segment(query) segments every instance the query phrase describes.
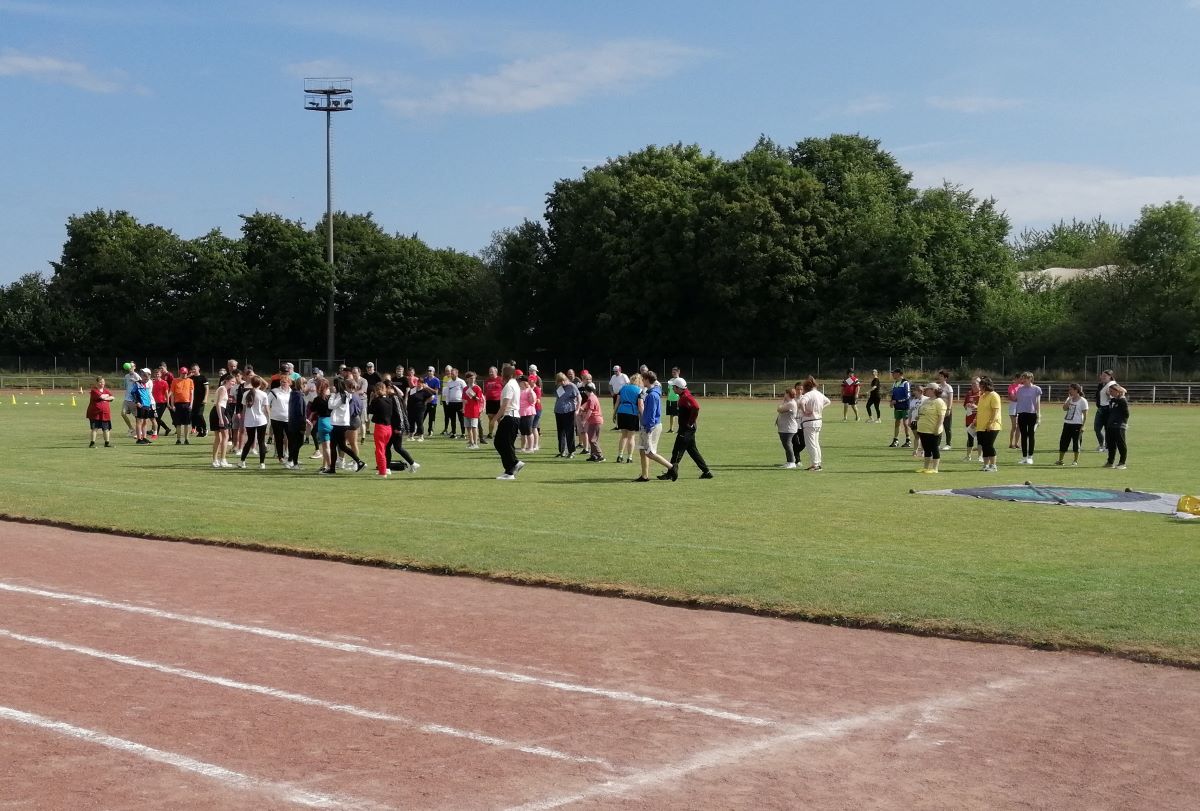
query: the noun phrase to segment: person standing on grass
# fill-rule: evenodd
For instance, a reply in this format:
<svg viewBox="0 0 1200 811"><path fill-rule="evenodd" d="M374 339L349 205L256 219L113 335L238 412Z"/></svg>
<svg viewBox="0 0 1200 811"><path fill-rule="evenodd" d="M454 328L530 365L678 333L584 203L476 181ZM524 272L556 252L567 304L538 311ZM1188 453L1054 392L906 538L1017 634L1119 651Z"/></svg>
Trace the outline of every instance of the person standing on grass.
<svg viewBox="0 0 1200 811"><path fill-rule="evenodd" d="M522 445L521 452L526 453L537 451L536 436L534 426L536 394L528 378L523 375L517 375L516 379L519 385L519 429L522 439Z"/></svg>
<svg viewBox="0 0 1200 811"><path fill-rule="evenodd" d="M365 372L362 376L367 385L367 392L373 391L375 385L382 381L382 377L376 370L374 362L367 362L365 365ZM368 414L364 419L364 427L367 433L371 433L371 421Z"/></svg>
<svg viewBox="0 0 1200 811"><path fill-rule="evenodd" d="M466 438L466 430L463 421L464 408L463 399L466 383L459 377L458 369L451 367L447 376L443 383L442 391L444 403L444 409L448 417L449 439Z"/></svg>
<svg viewBox="0 0 1200 811"><path fill-rule="evenodd" d="M994 389L993 383L990 377L984 376L979 379L980 394L977 405L975 425L983 465L982 472L997 472L995 444L1002 426L1002 402L1000 396Z"/></svg>
<svg viewBox="0 0 1200 811"><path fill-rule="evenodd" d="M600 444L600 436L604 421L601 411L601 406L594 383L586 383L581 390L581 397L578 412L578 420L583 427L586 443L589 454L587 461L594 462L601 462L605 461Z"/></svg>
<svg viewBox="0 0 1200 811"><path fill-rule="evenodd" d="M503 464L503 473L496 479L509 481L515 480L518 473L525 463L518 460L514 446L519 428L519 416L521 389L514 375L515 367L509 363L505 363L500 371L503 383L498 414L499 416L494 439L494 446Z"/></svg>
<svg viewBox="0 0 1200 811"><path fill-rule="evenodd" d="M672 466L663 474L657 478L674 481L678 480L679 464L685 453L689 456L701 471L700 479L713 479L714 475L697 448L696 443L697 426L700 408L699 404L687 387L687 381L677 377L674 386L680 394L679 407L679 428L677 432L670 461Z"/></svg>
<svg viewBox="0 0 1200 811"><path fill-rule="evenodd" d="M636 436L639 430L639 402L643 394L641 374L634 374L632 378L618 390L615 404L617 425L621 432L618 444L617 464L623 461L631 464Z"/></svg>
<svg viewBox="0 0 1200 811"><path fill-rule="evenodd" d="M866 410L868 418L866 423L881 423L881 417L880 407L881 399L881 383L878 375L878 371L873 369L871 373L872 377L869 386L868 400L866 406ZM874 409L875 418L871 418L872 408Z"/></svg>
<svg viewBox="0 0 1200 811"><path fill-rule="evenodd" d="M613 430L619 430L619 400L621 389L630 384L630 378L623 373L619 365L612 366L612 374L609 381L609 385L614 415L614 421ZM621 462L621 446L619 442L618 457L617 461Z"/></svg>
<svg viewBox="0 0 1200 811"><path fill-rule="evenodd" d="M164 422L163 418L169 407L169 399L170 385L164 376L162 369L155 369L152 374L151 388L154 407L156 414L155 423L152 427L151 434L153 438L157 437L159 427L163 428L163 435L168 437L171 433L171 428Z"/></svg>
<svg viewBox="0 0 1200 811"><path fill-rule="evenodd" d="M854 421L858 422L859 416L857 409L857 400L860 392L861 384L859 379L855 374L853 369L846 369L846 376L841 383L841 389L843 408L843 422L847 421L847 411L848 407L854 413Z"/></svg>
<svg viewBox="0 0 1200 811"><path fill-rule="evenodd" d="M366 435L367 411L367 405L369 386L359 367L353 367L348 384L348 390L354 400L351 415L351 423L352 431L348 433L347 439L350 447L358 454L360 441L365 441Z"/></svg>
<svg viewBox="0 0 1200 811"><path fill-rule="evenodd" d="M1105 430L1108 457L1104 468L1126 469L1127 452L1126 433L1130 412L1126 388L1117 384L1108 387L1109 408Z"/></svg>
<svg viewBox="0 0 1200 811"><path fill-rule="evenodd" d="M1010 430L1009 435L1010 449L1020 449L1019 441L1020 433L1018 416L1017 395L1021 385L1021 374L1015 372L1008 387L1008 411L1010 418Z"/></svg>
<svg viewBox="0 0 1200 811"><path fill-rule="evenodd" d="M103 435L104 447L111 448L111 402L115 399L106 385L105 377L100 376L95 379L95 384L90 391L89 404L85 415L89 421L91 432L89 448L95 448L98 431Z"/></svg>
<svg viewBox="0 0 1200 811"><path fill-rule="evenodd" d="M316 473L322 475L333 473L333 463L331 443L333 429L332 422L332 411L329 401L331 386L328 380L323 377L318 377L316 385L316 392L312 400L308 405L308 413L314 427L313 435L316 446L321 459L321 466Z"/></svg>
<svg viewBox="0 0 1200 811"><path fill-rule="evenodd" d="M1082 387L1076 383L1070 383L1068 395L1062 406L1064 412L1064 421L1059 443L1059 457L1055 465L1063 466L1066 453L1069 446L1073 453L1073 461L1071 466L1077 466L1083 429L1085 424L1089 407L1088 401L1083 397Z"/></svg>
<svg viewBox="0 0 1200 811"><path fill-rule="evenodd" d="M467 449L475 450L480 448L481 429L480 424L484 409L485 397L483 389L476 382L477 376L475 372L467 371L463 393L463 419L464 429L467 441Z"/></svg>
<svg viewBox="0 0 1200 811"><path fill-rule="evenodd" d="M270 430L277 460L282 465L286 466L289 447L289 418L291 407L291 379L286 376L281 376L272 382L273 387L268 390L268 409L270 421Z"/></svg>
<svg viewBox="0 0 1200 811"><path fill-rule="evenodd" d="M392 419L391 423L392 431L391 440L387 450L387 460L389 471L391 468L391 455L393 451L403 460L409 473L413 474L421 467L404 447L404 440L410 429L408 418L408 405L406 401L406 389L407 381L402 374L399 379L390 381L385 378L383 382L388 386L388 393L392 400Z"/></svg>
<svg viewBox="0 0 1200 811"><path fill-rule="evenodd" d="M205 418L205 408L208 398L209 380L202 374L199 364L192 364L189 375L193 385L193 396L191 408L191 424L192 432L199 438L205 437L207 433L207 424Z"/></svg>
<svg viewBox="0 0 1200 811"><path fill-rule="evenodd" d="M344 378L339 376L333 380L333 391L328 402L331 413L331 448L329 474L335 474L338 467L339 453L351 459L356 473L366 467L349 441L350 436L356 429L352 427L352 414L354 403L354 398Z"/></svg>
<svg viewBox="0 0 1200 811"><path fill-rule="evenodd" d="M171 383L168 395L168 403L172 416L172 422L176 435L176 445L189 444L192 415L191 411L194 394L194 385L186 367L180 367L178 376Z"/></svg>
<svg viewBox="0 0 1200 811"><path fill-rule="evenodd" d="M974 451L977 441L977 431L976 427L978 402L981 394L980 379L975 377L968 391L962 398L963 409L965 414L966 452L963 461L969 462L974 461Z"/></svg>
<svg viewBox="0 0 1200 811"><path fill-rule="evenodd" d="M485 411L488 421L486 440L492 440L496 425L500 418L499 412L502 396L502 392L505 382L500 376L496 367L491 366L483 385L485 400Z"/></svg>
<svg viewBox="0 0 1200 811"><path fill-rule="evenodd" d="M939 395L940 385L931 381L923 387L925 396L918 409L916 428L924 458L924 467L917 472L935 474L939 472L941 443L946 409L946 403Z"/></svg>
<svg viewBox="0 0 1200 811"><path fill-rule="evenodd" d="M910 389L910 394L908 416L908 423L914 437L918 434L918 420L920 408L926 397L925 393L926 388L922 386L917 386ZM913 450L913 458L924 458L924 453L923 448L918 439Z"/></svg>
<svg viewBox="0 0 1200 811"><path fill-rule="evenodd" d="M437 376L435 367L429 365L426 375L423 379L424 384L430 391L432 395L426 403L426 412L422 422L428 424L424 429L426 436L431 437L435 426L437 407L440 400L439 396L442 388L442 380ZM421 426L418 426L418 433L421 433Z"/></svg>
<svg viewBox="0 0 1200 811"><path fill-rule="evenodd" d="M1096 397L1097 411L1094 421L1094 432L1098 443L1097 452L1103 452L1107 451L1106 436L1106 430L1112 387L1117 385L1113 376L1112 370L1106 369L1099 374Z"/></svg>
<svg viewBox="0 0 1200 811"><path fill-rule="evenodd" d="M243 399L243 423L246 435L246 440L243 446L238 466L241 470L246 468L246 460L252 448L257 443L261 470L266 470L266 433L270 420L267 395L268 381L252 374Z"/></svg>
<svg viewBox="0 0 1200 811"><path fill-rule="evenodd" d="M673 385L674 381L679 378L680 372L679 367L672 367L671 372L671 376L667 382L665 396L665 411L667 418L667 429L665 433L673 433L675 428L675 423L678 416L678 401L679 397Z"/></svg>
<svg viewBox="0 0 1200 811"><path fill-rule="evenodd" d="M231 410L229 406L233 390L237 382L237 376L226 373L220 380L214 398L214 404L209 414L209 429L213 436L212 455L212 466L218 469L232 467L226 460L231 423Z"/></svg>
<svg viewBox="0 0 1200 811"><path fill-rule="evenodd" d="M373 434L375 457L378 478L385 478L391 475L388 465L387 452L391 440L394 403L388 388L380 381L370 391L370 398L368 406L368 413L374 425Z"/></svg>
<svg viewBox="0 0 1200 811"><path fill-rule="evenodd" d="M528 379L535 398L535 411L532 424L534 440L534 450L540 450L540 424L543 408L543 385L536 364L529 364Z"/></svg>
<svg viewBox="0 0 1200 811"><path fill-rule="evenodd" d="M127 427L129 437L133 438L137 436L136 424L138 403L137 399L136 388L141 379L134 362L125 362L122 367L124 373L123 377L124 395L121 416Z"/></svg>
<svg viewBox="0 0 1200 811"><path fill-rule="evenodd" d="M152 390L151 372L147 367L140 370L139 379L134 388L137 399L136 426L137 445L149 445L153 436L156 414Z"/></svg>
<svg viewBox="0 0 1200 811"><path fill-rule="evenodd" d="M944 444L941 450L950 450L952 446L952 428L954 405L954 390L949 382L950 372L944 369L937 372L936 379L938 390L938 396L946 403L946 411L944 419Z"/></svg>
<svg viewBox="0 0 1200 811"><path fill-rule="evenodd" d="M891 373L893 381L890 396L890 402L893 413L894 421L893 439L888 447L900 447L899 436L902 425L904 430L904 448L911 447L908 420L909 401L911 396L911 386L900 368L894 368Z"/></svg>
<svg viewBox="0 0 1200 811"><path fill-rule="evenodd" d="M776 426L780 441L785 453L785 462L782 469L796 469L800 452L803 448L803 439L797 439L800 434L799 413L796 390L791 387L784 389L782 401L777 405Z"/></svg>
<svg viewBox="0 0 1200 811"><path fill-rule="evenodd" d="M830 406L830 400L818 387L816 382L811 376L803 382L803 392L798 402L801 429L804 443L810 455L810 464L807 471L822 471L822 451L820 443L820 436L823 423L822 413L824 408Z"/></svg>
<svg viewBox="0 0 1200 811"><path fill-rule="evenodd" d="M409 379L405 398L409 428L409 436L419 442L424 442L424 424L428 401L433 397L433 392L420 377L413 375Z"/></svg>
<svg viewBox="0 0 1200 811"><path fill-rule="evenodd" d="M576 450L576 417L581 401L580 391L565 373L557 373L556 378L555 399L554 411L556 427L558 450L556 457L573 458Z"/></svg>
<svg viewBox="0 0 1200 811"><path fill-rule="evenodd" d="M662 432L662 399L661 388L658 383L656 374L652 371L646 371L643 377L646 388L644 396L638 401L640 429L638 439L638 445L640 456L640 475L634 482L649 482L650 462L654 461L670 472L672 464L658 453L658 445Z"/></svg>
<svg viewBox="0 0 1200 811"><path fill-rule="evenodd" d="M1034 384L1033 372L1025 372L1020 375L1021 384L1017 391L1017 415L1022 457L1020 464L1034 465L1036 431L1040 423L1040 403L1043 392L1041 388Z"/></svg>

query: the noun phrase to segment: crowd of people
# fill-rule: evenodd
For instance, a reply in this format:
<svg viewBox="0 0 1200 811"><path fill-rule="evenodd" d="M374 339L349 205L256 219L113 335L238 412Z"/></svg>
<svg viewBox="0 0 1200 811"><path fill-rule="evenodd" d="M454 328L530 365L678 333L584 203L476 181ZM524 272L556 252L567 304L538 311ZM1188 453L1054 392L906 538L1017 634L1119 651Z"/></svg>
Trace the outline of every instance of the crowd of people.
<svg viewBox="0 0 1200 811"><path fill-rule="evenodd" d="M587 370L558 372L548 392L535 364L522 371L513 360L489 369L483 380L448 365L441 371L402 366L381 375L371 362L362 367L343 367L328 377L318 367L305 379L287 362L268 376L229 360L213 388L197 364L172 372L165 362L153 370L124 363L124 398L120 413L135 444L146 445L174 433L176 445L211 436L211 467L244 469L256 454L259 469L265 469L270 451L284 468L299 469L304 446L311 443L318 475L366 469L364 445L371 438L376 476L386 479L394 470L415 473L421 467L408 448L433 436L440 409L443 437L464 442L470 451L491 443L501 462L499 480L514 481L525 464L518 456L540 452L542 403L552 395L558 457L604 463L602 435L606 422L599 387ZM676 366L665 382L644 366L630 376L614 365L608 384L617 463L640 462L635 482L649 482L656 465L659 480L677 480L682 457L689 456L706 480L714 474L696 447L699 405ZM938 473L944 451L952 450L957 407L965 437L965 462L980 462L982 472L997 472L996 443L1003 427L1004 404L991 377L976 377L959 399L945 369L928 382L914 386L899 368L891 371L892 448L910 448L923 463L919 473ZM822 471L821 429L830 400L812 376L786 389L774 412L786 470L800 468L807 453L807 471ZM1099 451L1108 453L1104 467L1126 469L1126 428L1129 418L1128 394L1107 369L1099 375L1092 420ZM1030 371L1014 376L1007 389L1010 450L1020 450L1020 464L1033 465L1045 394ZM1090 405L1078 383L1072 383L1061 407L1063 418L1057 465L1077 465ZM112 447L112 393L99 376L89 398L90 447ZM863 384L852 369L840 383L843 421L859 421L858 402ZM883 386L875 369L867 386L866 423L880 423ZM663 433L676 434L669 458L658 452Z"/></svg>

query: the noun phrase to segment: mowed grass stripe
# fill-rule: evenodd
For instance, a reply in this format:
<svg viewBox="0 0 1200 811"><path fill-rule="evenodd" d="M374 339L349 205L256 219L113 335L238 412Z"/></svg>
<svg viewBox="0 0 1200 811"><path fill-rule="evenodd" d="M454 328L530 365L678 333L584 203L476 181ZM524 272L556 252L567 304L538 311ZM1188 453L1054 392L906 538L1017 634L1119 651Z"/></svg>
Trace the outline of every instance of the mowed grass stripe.
<svg viewBox="0 0 1200 811"><path fill-rule="evenodd" d="M171 437L152 448L137 448L121 437L119 448L87 450L83 418L67 408L0 407L11 462L0 475L0 513L152 534L282 546L423 567L544 580L921 631L1091 648L1200 665L1200 633L1194 607L1200 603L1200 527L1170 522L1161 516L908 495L908 489L1024 482L1194 492L1200 408L1135 406L1129 471L1102 470L1102 456L1088 449L1076 469L1047 466L1057 456L1058 414L1046 410L1037 467L1016 466L1016 452L1002 451L1000 475L986 475L959 461L964 435L959 426L940 477L919 476L907 451L886 449L891 425L842 424L837 406L824 431L826 472L779 471L781 460L770 401L703 402L700 447L718 474L714 481L699 481L686 458L680 483L633 484L637 466L555 460L552 434L515 483L494 482L498 466L493 449L468 453L460 443L436 438L410 447L424 467L416 476L397 474L382 483L364 474L325 478L268 464L268 471L216 471L207 466L208 443L176 447ZM615 457L616 433L602 436L610 459Z"/></svg>

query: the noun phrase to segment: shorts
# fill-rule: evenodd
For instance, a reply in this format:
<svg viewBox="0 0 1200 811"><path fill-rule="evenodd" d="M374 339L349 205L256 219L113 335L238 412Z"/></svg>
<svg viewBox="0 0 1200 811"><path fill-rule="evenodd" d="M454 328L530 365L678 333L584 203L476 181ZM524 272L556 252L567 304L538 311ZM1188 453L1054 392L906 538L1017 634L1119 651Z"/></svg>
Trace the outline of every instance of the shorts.
<svg viewBox="0 0 1200 811"><path fill-rule="evenodd" d="M191 422L191 409L190 405L181 405L176 405L172 413L172 424L177 427L185 426L189 426Z"/></svg>
<svg viewBox="0 0 1200 811"><path fill-rule="evenodd" d="M533 415L519 417L519 431L522 436L528 436L533 434Z"/></svg>
<svg viewBox="0 0 1200 811"><path fill-rule="evenodd" d="M316 440L318 444L328 443L331 439L332 431L332 422L330 417L321 417L317 419L315 430L316 432Z"/></svg>
<svg viewBox="0 0 1200 811"><path fill-rule="evenodd" d="M857 395L842 395L842 404L851 406L856 405L857 399Z"/></svg>
<svg viewBox="0 0 1200 811"><path fill-rule="evenodd" d="M658 445L662 432L662 426L660 422L654 426L650 431L642 430L639 432L638 443L638 450L653 454L657 454L658 450Z"/></svg>
<svg viewBox="0 0 1200 811"><path fill-rule="evenodd" d="M122 413L132 415L137 413L137 406L135 401L127 400L123 402Z"/></svg>
<svg viewBox="0 0 1200 811"><path fill-rule="evenodd" d="M617 425L620 430L627 431L636 432L640 430L640 425L638 415L633 414L617 413Z"/></svg>
<svg viewBox="0 0 1200 811"><path fill-rule="evenodd" d="M350 419L348 428L351 430L357 430L362 427L362 416L351 416Z"/></svg>
<svg viewBox="0 0 1200 811"><path fill-rule="evenodd" d="M893 408L893 415L895 420L907 420L909 412L907 408Z"/></svg>
<svg viewBox="0 0 1200 811"><path fill-rule="evenodd" d="M229 430L230 424L227 416L219 412L215 405L210 411L208 416L209 430L213 432Z"/></svg>
<svg viewBox="0 0 1200 811"><path fill-rule="evenodd" d="M1018 414L1017 407L1017 403L1013 402L1009 404L1008 411L1008 416L1014 417Z"/></svg>
<svg viewBox="0 0 1200 811"><path fill-rule="evenodd" d="M542 411L538 409L533 416L533 428L536 430L540 428L540 423Z"/></svg>
<svg viewBox="0 0 1200 811"><path fill-rule="evenodd" d="M157 418L156 411L152 408L147 408L142 406L138 406L136 412L137 419L142 420L149 420Z"/></svg>
<svg viewBox="0 0 1200 811"><path fill-rule="evenodd" d="M465 428L478 428L481 420L477 417L464 417Z"/></svg>
<svg viewBox="0 0 1200 811"><path fill-rule="evenodd" d="M89 420L91 430L99 430L110 431L112 427L111 420L93 420Z"/></svg>
<svg viewBox="0 0 1200 811"><path fill-rule="evenodd" d="M679 412L678 401L667 401L666 406L666 414L669 416L678 416Z"/></svg>
<svg viewBox="0 0 1200 811"><path fill-rule="evenodd" d="M485 413L488 415L498 415L501 403L499 400L487 400L485 403Z"/></svg>

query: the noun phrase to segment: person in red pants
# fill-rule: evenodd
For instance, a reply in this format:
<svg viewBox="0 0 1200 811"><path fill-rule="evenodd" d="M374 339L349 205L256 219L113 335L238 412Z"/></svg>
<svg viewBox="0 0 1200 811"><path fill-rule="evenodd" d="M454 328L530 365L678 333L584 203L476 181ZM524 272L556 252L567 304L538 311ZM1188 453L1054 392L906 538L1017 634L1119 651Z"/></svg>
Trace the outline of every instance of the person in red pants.
<svg viewBox="0 0 1200 811"><path fill-rule="evenodd" d="M389 396L388 388L382 381L374 385L370 392L370 401L368 407L368 412L374 425L373 435L375 450L375 457L377 468L377 476L383 478L390 476L387 460L387 450L391 440L393 430L392 423L394 404L393 398Z"/></svg>

